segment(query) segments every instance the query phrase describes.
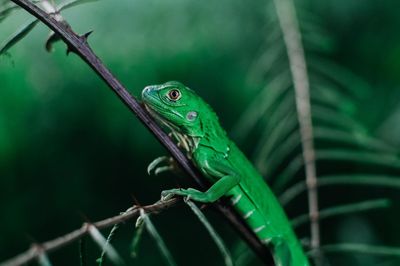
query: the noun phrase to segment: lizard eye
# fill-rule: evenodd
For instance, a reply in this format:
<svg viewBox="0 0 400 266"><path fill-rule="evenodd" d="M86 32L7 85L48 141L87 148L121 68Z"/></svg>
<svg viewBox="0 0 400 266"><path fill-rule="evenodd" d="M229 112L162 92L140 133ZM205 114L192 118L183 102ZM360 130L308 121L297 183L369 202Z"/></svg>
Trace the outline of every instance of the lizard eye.
<svg viewBox="0 0 400 266"><path fill-rule="evenodd" d="M173 89L169 91L167 95L170 100L175 101L179 100L181 96L181 95L180 91L176 89Z"/></svg>

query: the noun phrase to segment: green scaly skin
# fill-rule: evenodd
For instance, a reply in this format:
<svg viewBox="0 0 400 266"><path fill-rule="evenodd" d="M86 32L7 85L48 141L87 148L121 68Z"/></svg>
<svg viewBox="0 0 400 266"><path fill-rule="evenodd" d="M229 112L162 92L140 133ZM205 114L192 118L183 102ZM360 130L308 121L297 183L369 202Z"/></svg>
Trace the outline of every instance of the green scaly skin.
<svg viewBox="0 0 400 266"><path fill-rule="evenodd" d="M232 205L243 218L248 226L252 229L261 241L271 248L276 265L281 266L305 266L310 265L294 232L282 208L274 195L261 176L235 144L227 137L226 133L219 123L218 118L210 106L206 103L192 90L177 82L168 82L161 85L148 86L143 90L142 95L143 102L150 113L161 124L169 128L179 143L186 151L189 157L212 185L205 193L192 188L184 189L173 189L161 192L163 197L167 197L176 195L187 196L196 201L207 203L213 202L224 196L229 197ZM169 169L164 166L159 168ZM157 160L157 164L162 160Z"/></svg>

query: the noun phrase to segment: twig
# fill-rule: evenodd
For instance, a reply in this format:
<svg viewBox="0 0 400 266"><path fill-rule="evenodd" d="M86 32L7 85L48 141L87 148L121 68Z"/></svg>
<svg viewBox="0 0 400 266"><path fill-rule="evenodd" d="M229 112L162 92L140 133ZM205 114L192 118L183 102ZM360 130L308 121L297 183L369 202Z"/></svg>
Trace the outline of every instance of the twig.
<svg viewBox="0 0 400 266"><path fill-rule="evenodd" d="M122 101L150 130L163 145L164 145L187 174L193 178L202 188L205 188L201 175L174 143L153 120L139 103L123 86L103 64L99 58L94 53L91 49L87 41L88 33L80 36L73 32L71 28L64 23L59 22L28 0L11 0L47 25L51 30L58 34L68 47L68 51L74 52L92 68L108 85L118 96ZM272 258L271 254L265 246L259 241L255 235L239 218L232 208L219 202L214 205L219 212L228 220L266 265L272 265Z"/></svg>
<svg viewBox="0 0 400 266"><path fill-rule="evenodd" d="M11 259L0 264L0 266L15 266L22 265L37 258L44 253L49 253L74 242L79 239L88 234L90 226L94 226L95 228L99 229L103 229L111 226L117 224L121 223L134 218L139 217L140 213L140 208L134 208L129 211L116 216L99 221L89 225L86 222L81 228L71 232L63 236L57 238L43 243L39 245L35 244L27 251ZM169 208L175 205L179 200L175 198L167 201L158 202L154 204L141 207L146 213L157 213Z"/></svg>
<svg viewBox="0 0 400 266"><path fill-rule="evenodd" d="M316 250L320 245L320 239L318 201L317 180L315 160L315 152L313 140L313 129L311 115L311 107L309 90L310 90L307 68L303 46L302 44L300 30L293 1L291 0L274 0L280 25L283 33L283 36L288 55L295 91L296 104L297 112L300 128L303 155L308 193L309 212L311 228L311 247Z"/></svg>

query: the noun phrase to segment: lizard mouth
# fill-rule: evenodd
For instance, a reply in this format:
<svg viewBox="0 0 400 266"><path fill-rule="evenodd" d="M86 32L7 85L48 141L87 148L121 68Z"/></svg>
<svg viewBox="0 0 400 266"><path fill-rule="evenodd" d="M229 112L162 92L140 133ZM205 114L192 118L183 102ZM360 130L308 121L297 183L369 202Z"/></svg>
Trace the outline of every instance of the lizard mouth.
<svg viewBox="0 0 400 266"><path fill-rule="evenodd" d="M179 129L179 128L161 116L160 117L159 111L163 109L162 108L156 105L150 105L146 103L144 103L144 105L146 109L152 117L153 117L161 124L167 127L169 130L174 131L178 131Z"/></svg>
<svg viewBox="0 0 400 266"><path fill-rule="evenodd" d="M150 114L153 117L165 128L168 129L169 133L168 135L171 137L171 135L173 136L176 142L175 142L178 146L179 147L183 148L186 152L190 153L194 146L194 141L187 135L181 132L181 130L176 126L167 120L160 116L157 109L160 108L159 106L155 107L154 105L150 105L146 103L144 103L144 105L146 109Z"/></svg>

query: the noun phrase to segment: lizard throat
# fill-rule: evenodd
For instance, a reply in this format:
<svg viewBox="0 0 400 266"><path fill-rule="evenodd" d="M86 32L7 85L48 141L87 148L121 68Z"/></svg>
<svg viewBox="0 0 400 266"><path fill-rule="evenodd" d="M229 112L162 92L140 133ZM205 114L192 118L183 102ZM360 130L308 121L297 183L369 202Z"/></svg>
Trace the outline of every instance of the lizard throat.
<svg viewBox="0 0 400 266"><path fill-rule="evenodd" d="M157 111L155 110L150 106L146 104L144 104L145 107L152 117L154 117L159 124L171 132L168 135L173 137L177 144L180 148L184 149L189 157L190 158L192 153L196 150L200 141L200 137L196 137L190 136L181 132L180 128L170 122L159 115Z"/></svg>

